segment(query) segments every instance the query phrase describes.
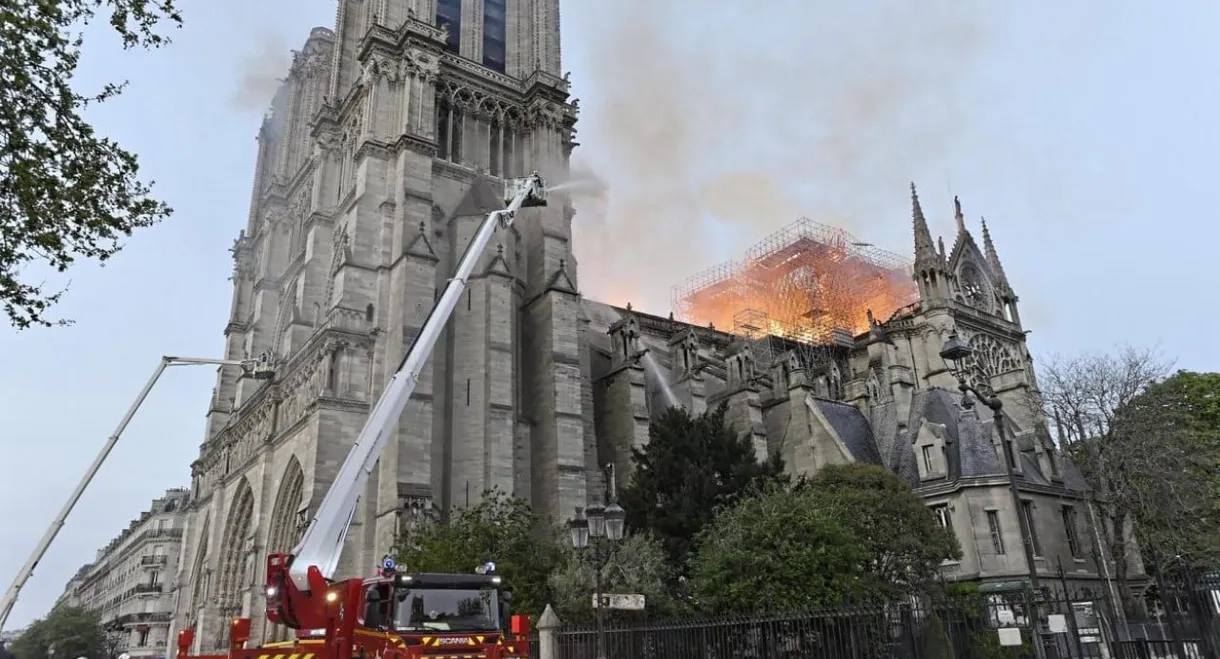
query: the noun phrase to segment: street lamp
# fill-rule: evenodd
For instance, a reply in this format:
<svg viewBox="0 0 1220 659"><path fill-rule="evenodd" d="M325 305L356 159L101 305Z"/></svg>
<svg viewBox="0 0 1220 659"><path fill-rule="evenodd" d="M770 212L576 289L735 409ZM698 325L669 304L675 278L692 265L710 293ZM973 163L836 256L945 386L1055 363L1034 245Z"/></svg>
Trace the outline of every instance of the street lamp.
<svg viewBox="0 0 1220 659"><path fill-rule="evenodd" d="M608 464L603 468L606 475L603 500L606 505L594 505L587 509L577 508L575 517L567 522L573 547L581 553L590 546L592 537L593 561L596 602L595 608L597 640L597 659L606 659L605 626L602 574L613 554L613 544L622 540L625 534L625 510L615 502L615 473L613 464Z"/></svg>
<svg viewBox="0 0 1220 659"><path fill-rule="evenodd" d="M1031 530L1019 492L1016 473L1015 452L1005 424L1002 401L994 394L981 392L978 388L968 383L965 376L968 361L973 355L974 350L953 331L939 353L951 370L963 395L962 406L967 409L974 407L969 394L975 396L992 411L994 424L999 437L1006 467L1009 491L1018 521L1030 585L1036 595L1033 619L1035 650L1042 657L1041 640L1038 636L1038 625L1037 602L1042 592L1035 562Z"/></svg>
<svg viewBox="0 0 1220 659"><path fill-rule="evenodd" d="M34 570L65 523L68 516L118 441L120 437L165 370L172 366L214 365L219 366L236 366L242 368L242 376L258 380L272 380L275 375L274 361L269 354L265 353L257 359L237 360L163 356L149 379L89 467L84 476L70 495L68 500L37 545L0 602L0 631L4 625L16 602L20 592L32 575Z"/></svg>

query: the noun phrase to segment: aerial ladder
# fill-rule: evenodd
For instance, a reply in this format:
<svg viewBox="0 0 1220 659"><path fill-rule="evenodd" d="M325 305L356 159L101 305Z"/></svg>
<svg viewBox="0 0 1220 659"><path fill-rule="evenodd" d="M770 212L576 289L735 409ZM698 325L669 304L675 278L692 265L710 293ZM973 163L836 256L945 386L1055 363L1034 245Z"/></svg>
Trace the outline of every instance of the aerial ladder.
<svg viewBox="0 0 1220 659"><path fill-rule="evenodd" d="M271 554L266 561L266 616L268 621L296 630L296 640L285 644L246 648L251 626L249 617L230 620L228 659L274 659L288 654L306 659L348 659L359 656L387 659L418 657L484 657L488 659L514 659L528 656L529 625L527 616L510 615L510 595L503 587L492 561L476 567L473 574L423 574L401 571L388 556L375 577L332 580L347 533L372 469L393 437L403 411L444 328L452 316L474 268L498 230L510 228L522 208L546 206L547 196L542 177L536 172L526 178L505 180L505 209L490 212L481 223L398 368L373 407L350 452L294 550L289 554ZM196 630L182 629L177 640L179 659L188 659Z"/></svg>
<svg viewBox="0 0 1220 659"><path fill-rule="evenodd" d="M167 369L176 366L209 365L242 367L242 377L250 377L256 380L268 380L274 378L274 369L267 354L258 359L236 360L199 358L175 356L163 356L150 377L88 468L47 530L38 542L30 556L20 570L0 601L0 632L3 628L15 605L21 591L30 579L52 543L65 525L70 514L117 444L127 427Z"/></svg>

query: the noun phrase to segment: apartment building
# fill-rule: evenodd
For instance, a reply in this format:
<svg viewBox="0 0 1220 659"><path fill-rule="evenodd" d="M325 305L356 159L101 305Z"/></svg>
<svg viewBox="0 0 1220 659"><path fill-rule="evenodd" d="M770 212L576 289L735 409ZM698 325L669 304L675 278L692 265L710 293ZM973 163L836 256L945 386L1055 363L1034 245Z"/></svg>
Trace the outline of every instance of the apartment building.
<svg viewBox="0 0 1220 659"><path fill-rule="evenodd" d="M115 653L125 653L134 658L164 656L174 604L174 583L186 521L185 509L190 497L189 489L175 488L167 491L121 533L97 553L94 561L82 567L69 581L58 603L88 608L99 613L104 629L115 639Z"/></svg>

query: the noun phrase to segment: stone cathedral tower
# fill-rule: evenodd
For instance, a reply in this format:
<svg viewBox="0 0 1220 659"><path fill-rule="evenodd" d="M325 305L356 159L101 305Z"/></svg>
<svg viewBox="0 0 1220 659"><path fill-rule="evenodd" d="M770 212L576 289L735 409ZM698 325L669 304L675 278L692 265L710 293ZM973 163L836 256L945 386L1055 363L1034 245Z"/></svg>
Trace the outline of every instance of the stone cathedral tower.
<svg viewBox="0 0 1220 659"><path fill-rule="evenodd" d="M262 127L249 222L234 245L234 304L225 330L227 358L272 357L277 377L268 383L242 378L236 368L221 368L209 409L206 436L193 470L193 511L179 579L176 627L195 626L200 650L221 647L231 615L253 615L255 640L283 637L285 630L261 627L263 563L266 553L289 550L324 495L385 382L397 367L484 214L502 206L500 178L538 171L551 180L566 176L576 117L561 70L558 0L340 0L334 29L313 29ZM561 518L586 501L586 472L596 473L586 330L570 246L572 209L555 194L550 208L526 210L483 258L402 419L397 436L376 467L352 525L337 577L370 572L405 520L404 512L434 505L444 511L472 503L490 486L526 498L541 512Z"/></svg>

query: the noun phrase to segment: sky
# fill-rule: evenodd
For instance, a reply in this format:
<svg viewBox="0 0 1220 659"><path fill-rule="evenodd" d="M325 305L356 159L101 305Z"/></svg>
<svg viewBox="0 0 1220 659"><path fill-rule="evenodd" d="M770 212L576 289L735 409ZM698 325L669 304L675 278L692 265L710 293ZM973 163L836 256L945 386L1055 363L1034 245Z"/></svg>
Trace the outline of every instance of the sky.
<svg viewBox="0 0 1220 659"><path fill-rule="evenodd" d="M993 3L796 0L617 0L562 0L564 63L582 110L576 159L609 190L603 199L583 200L574 227L581 288L587 295L666 314L672 284L728 258L803 214L905 255L911 251L909 182L916 182L933 231L953 241L952 198L959 195L972 230L985 215L1022 312L1035 360L1131 345L1155 347L1189 370L1220 370L1220 349L1205 328L1220 323L1214 292L1220 282L1220 229L1211 188L1220 167L1220 90L1213 67L1220 58L1220 4L1204 0L1091 3ZM0 451L9 475L0 481L0 519L6 520L0 575L7 586L163 354L216 358L221 352L231 298L229 247L247 220L258 123L275 81L313 26L334 27L334 0L212 0L185 6L186 25L161 52L124 51L102 30L89 30L79 84L92 89L120 77L131 82L126 94L90 113L97 127L137 154L157 193L177 211L169 221L136 234L106 268L80 264L58 313L76 321L72 327L1 332ZM69 577L167 488L186 485L203 436L204 414L216 373L212 367L178 367L165 375L82 500L23 593L8 627L20 627L48 611Z"/></svg>

